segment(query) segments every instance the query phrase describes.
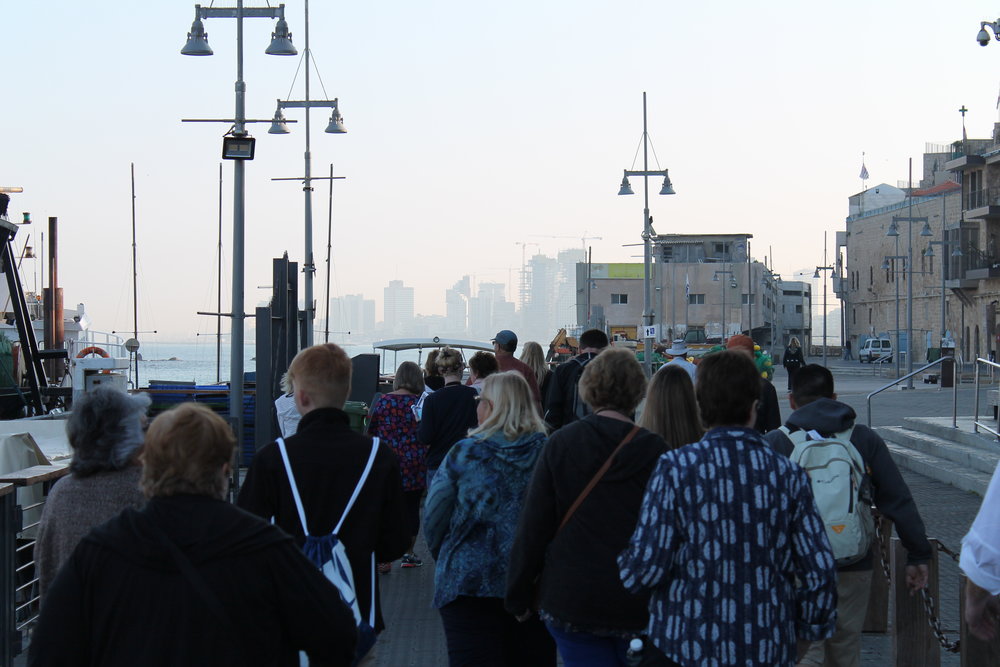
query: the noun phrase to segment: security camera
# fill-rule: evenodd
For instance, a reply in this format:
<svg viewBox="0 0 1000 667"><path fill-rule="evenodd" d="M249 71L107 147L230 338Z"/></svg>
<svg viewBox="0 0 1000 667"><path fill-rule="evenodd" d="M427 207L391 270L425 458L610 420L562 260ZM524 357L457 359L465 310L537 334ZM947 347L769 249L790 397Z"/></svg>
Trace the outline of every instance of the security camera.
<svg viewBox="0 0 1000 667"><path fill-rule="evenodd" d="M990 36L985 27L986 24L983 24L977 36L977 40L980 45L984 47L988 45L990 41Z"/></svg>

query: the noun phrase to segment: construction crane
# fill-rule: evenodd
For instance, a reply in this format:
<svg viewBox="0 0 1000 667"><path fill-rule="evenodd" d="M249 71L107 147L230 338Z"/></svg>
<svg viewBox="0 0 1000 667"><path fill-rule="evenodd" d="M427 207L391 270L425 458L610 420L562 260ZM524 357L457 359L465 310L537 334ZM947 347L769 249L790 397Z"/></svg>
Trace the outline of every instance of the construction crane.
<svg viewBox="0 0 1000 667"><path fill-rule="evenodd" d="M532 237L551 238L574 239L580 239L582 243L582 248L586 253L587 243L588 240L603 240L603 237L587 236L585 231L583 236L579 237L573 236L549 235L531 235Z"/></svg>

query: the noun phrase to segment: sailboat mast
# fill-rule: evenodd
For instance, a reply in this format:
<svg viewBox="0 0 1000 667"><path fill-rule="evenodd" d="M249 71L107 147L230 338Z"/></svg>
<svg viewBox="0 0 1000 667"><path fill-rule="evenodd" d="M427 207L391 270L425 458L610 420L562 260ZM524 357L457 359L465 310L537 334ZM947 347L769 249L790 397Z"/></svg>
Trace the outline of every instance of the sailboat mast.
<svg viewBox="0 0 1000 667"><path fill-rule="evenodd" d="M134 163L130 163L131 179L132 249L133 291L133 338L138 341L137 306L137 254L136 231L136 201L134 167ZM135 352L135 387L138 388L139 381L138 360L138 354Z"/></svg>
<svg viewBox="0 0 1000 667"><path fill-rule="evenodd" d="M221 344L222 312L222 231L223 197L223 166L221 162L219 165L219 188L218 211L218 255L217 268L218 272L217 281L217 307L216 311L217 315L217 376L216 383L221 385Z"/></svg>

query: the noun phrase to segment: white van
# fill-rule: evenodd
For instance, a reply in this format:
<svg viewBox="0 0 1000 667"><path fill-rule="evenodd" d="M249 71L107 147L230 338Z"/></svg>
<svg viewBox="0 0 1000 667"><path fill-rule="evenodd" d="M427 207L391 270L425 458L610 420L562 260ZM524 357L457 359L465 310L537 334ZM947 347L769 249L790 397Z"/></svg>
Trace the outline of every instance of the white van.
<svg viewBox="0 0 1000 667"><path fill-rule="evenodd" d="M891 340L884 338L870 338L865 340L858 352L858 358L860 363L870 363L878 359L886 357L891 357L893 353Z"/></svg>

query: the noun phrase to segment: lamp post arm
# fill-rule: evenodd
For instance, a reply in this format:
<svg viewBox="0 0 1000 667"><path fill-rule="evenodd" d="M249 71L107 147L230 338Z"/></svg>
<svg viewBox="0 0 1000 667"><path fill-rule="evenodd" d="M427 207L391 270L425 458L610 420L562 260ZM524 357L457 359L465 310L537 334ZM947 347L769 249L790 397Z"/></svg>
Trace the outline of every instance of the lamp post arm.
<svg viewBox="0 0 1000 667"><path fill-rule="evenodd" d="M284 11L285 5L282 4L277 7L204 7L200 5L195 5L196 17L201 19L216 18L241 18L264 18L275 19L284 18Z"/></svg>

